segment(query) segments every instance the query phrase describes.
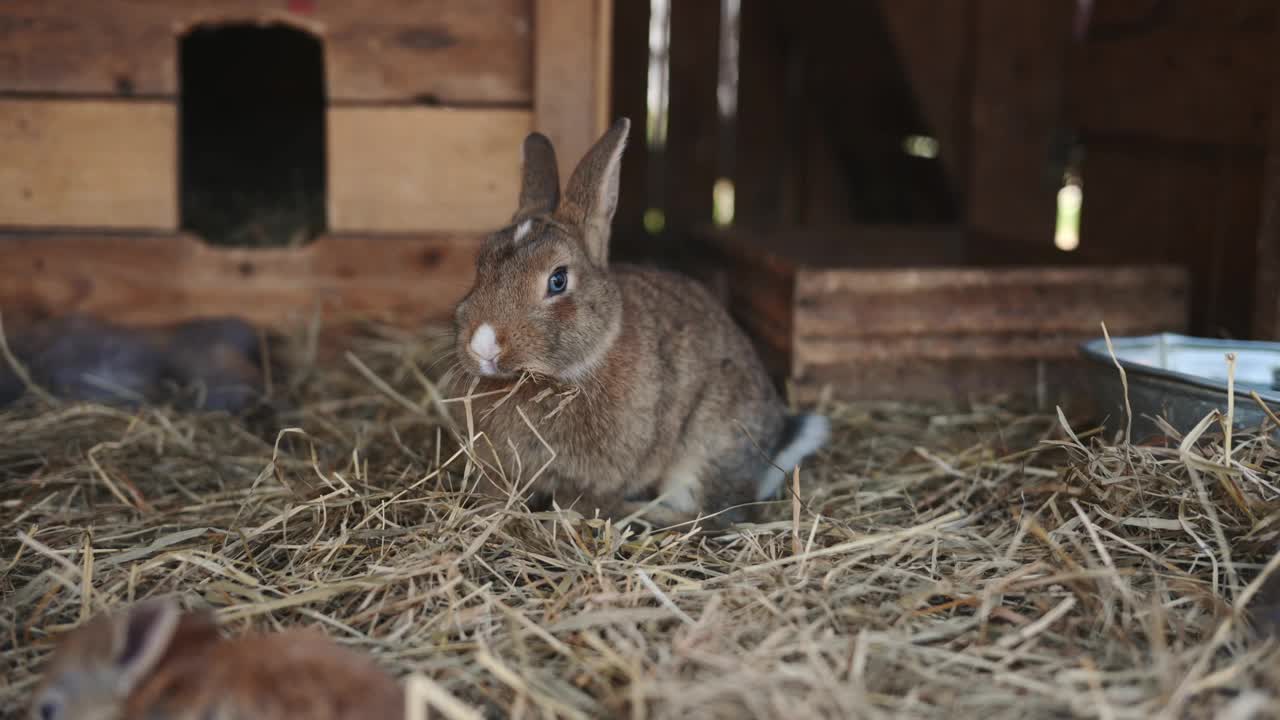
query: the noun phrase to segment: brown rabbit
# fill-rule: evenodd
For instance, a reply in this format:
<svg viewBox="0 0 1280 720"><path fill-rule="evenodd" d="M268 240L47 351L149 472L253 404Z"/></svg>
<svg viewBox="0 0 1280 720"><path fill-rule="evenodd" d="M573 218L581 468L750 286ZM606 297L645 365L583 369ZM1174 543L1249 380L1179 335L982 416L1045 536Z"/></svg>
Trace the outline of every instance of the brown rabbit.
<svg viewBox="0 0 1280 720"><path fill-rule="evenodd" d="M667 524L721 511L719 523L750 518L741 506L774 497L791 469L825 443L830 428L825 416L788 414L748 339L705 287L682 275L646 268L607 264L610 229L617 202L621 158L629 128L628 119L621 117L587 153L569 179L561 201L555 151L547 137L533 132L523 143L522 192L511 225L489 236L479 252L474 286L455 310L455 355L460 369L477 380L472 418L496 448L514 448L524 469L541 466L547 449L518 412L519 407L557 455L534 490L585 513L619 517L645 507L650 521ZM510 398L494 392L527 375ZM515 468L514 458L498 456L505 468Z"/></svg>
<svg viewBox="0 0 1280 720"><path fill-rule="evenodd" d="M30 707L31 720L290 720L345 720L404 717L404 699L398 684L363 655L342 648L315 630L291 630L283 633L223 639L210 612L182 612L173 599L146 600L120 613L97 616L65 636L56 648Z"/></svg>

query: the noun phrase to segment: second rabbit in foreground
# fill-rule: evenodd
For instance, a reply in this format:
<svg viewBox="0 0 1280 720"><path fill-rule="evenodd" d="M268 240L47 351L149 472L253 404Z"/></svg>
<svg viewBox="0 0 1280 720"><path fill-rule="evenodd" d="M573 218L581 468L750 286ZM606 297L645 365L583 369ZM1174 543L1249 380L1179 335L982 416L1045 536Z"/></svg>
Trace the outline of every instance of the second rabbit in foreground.
<svg viewBox="0 0 1280 720"><path fill-rule="evenodd" d="M63 637L52 654L30 707L30 720L360 720L372 718L398 720L404 717L404 695L399 685L367 656L341 647L316 630L294 629L279 633L223 638L210 612L183 612L173 598L145 600L123 611L96 616Z"/></svg>

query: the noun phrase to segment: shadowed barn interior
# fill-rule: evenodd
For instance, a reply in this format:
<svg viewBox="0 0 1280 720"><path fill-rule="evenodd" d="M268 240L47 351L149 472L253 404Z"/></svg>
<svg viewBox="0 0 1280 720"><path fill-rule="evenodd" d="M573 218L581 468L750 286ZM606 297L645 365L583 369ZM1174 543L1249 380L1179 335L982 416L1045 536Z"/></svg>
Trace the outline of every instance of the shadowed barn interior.
<svg viewBox="0 0 1280 720"><path fill-rule="evenodd" d="M484 0L12 0L0 5L0 529L0 717L27 711L56 645L103 612L143 607L138 633L166 631L150 598L213 611L205 631L231 636L309 626L395 676L412 708L451 718L1093 717L1264 717L1280 698L1280 574L1280 163L1279 4L1268 0L861 0ZM747 336L788 408L829 420L827 443L786 476L780 494L750 503L759 521L670 523L606 516L572 498L534 499L583 449L488 436L454 320L492 233L515 241L523 141L535 130L552 140L562 180L618 117L630 118L607 261L662 266L701 281ZM587 382L526 372L502 398L536 434L582 395ZM686 427L671 444L702 442Z"/></svg>

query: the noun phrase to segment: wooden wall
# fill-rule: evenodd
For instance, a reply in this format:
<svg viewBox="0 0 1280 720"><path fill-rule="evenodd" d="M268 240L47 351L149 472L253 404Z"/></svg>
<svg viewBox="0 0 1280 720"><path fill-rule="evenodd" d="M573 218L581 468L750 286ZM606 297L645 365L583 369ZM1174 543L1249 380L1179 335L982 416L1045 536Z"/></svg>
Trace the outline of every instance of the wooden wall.
<svg viewBox="0 0 1280 720"><path fill-rule="evenodd" d="M472 0L434 0L430 3L389 2L385 0L346 0L342 2L263 3L256 0L177 0L173 2L134 2L110 0L88 3L77 0L6 0L0 32L0 92L63 95L171 97L179 93L175 38L197 25L237 22L279 22L307 30L325 38L327 97L336 102L400 102L423 97L445 104L499 103L528 104L533 100L532 27L529 0L487 0L481 8Z"/></svg>
<svg viewBox="0 0 1280 720"><path fill-rule="evenodd" d="M273 7L246 0L160 3L14 0L0 9L0 153L9 159L0 175L0 225L31 227L123 228L173 231L179 227L176 101L179 93L178 45L191 28L228 23L282 24L316 35L323 41L325 94L329 103L329 227L336 231L482 230L504 219L496 199L514 197L519 140L533 126L532 112L549 104L539 120L565 143L578 144L593 130L597 110L590 98L600 63L593 57L599 1L573 0L542 9L547 42L535 44L535 8L526 0L493 0L482 7L467 0L437 0L429 4L362 0L339 3L288 3ZM564 89L582 95L589 109L574 115ZM558 74L558 82L535 84L535 68ZM422 104L465 107L460 116Z"/></svg>
<svg viewBox="0 0 1280 720"><path fill-rule="evenodd" d="M0 185L0 225L93 227L102 226L172 230L178 227L176 108L172 102L157 101L117 102L89 99L75 101L0 97Z"/></svg>
<svg viewBox="0 0 1280 720"><path fill-rule="evenodd" d="M1082 242L1115 260L1153 259L1180 263L1193 269L1192 329L1201 334L1238 337L1278 337L1273 329L1251 323L1256 291L1268 292L1258 284L1258 239L1262 215L1262 185L1273 93L1272 68L1280 6L1272 2L1247 0L1231 2L1112 2L1098 2L1087 40L1073 49L1068 76L1069 113L1084 146L1085 209Z"/></svg>
<svg viewBox="0 0 1280 720"><path fill-rule="evenodd" d="M1258 265L1255 288L1254 323L1255 335L1260 338L1280 341L1280 91L1280 83L1273 80L1268 135L1269 141L1264 169L1263 196L1263 208L1257 247Z"/></svg>
<svg viewBox="0 0 1280 720"><path fill-rule="evenodd" d="M520 145L529 130L539 129L555 141L564 167L570 167L608 126L613 0L458 0L259 3L248 0L178 0L169 3L108 0L97 2L11 0L0 7L0 313L34 319L75 310L126 322L157 323L233 313L262 323L280 323L319 308L332 316L367 315L404 322L441 319L465 289L474 252L483 235L507 222L517 200ZM328 232L304 248L210 247L179 229L178 145L179 43L184 32L201 25L284 24L319 37L324 54Z"/></svg>
<svg viewBox="0 0 1280 720"><path fill-rule="evenodd" d="M938 24L910 14L911 2L882 0L898 45L908 67L930 67L954 57L947 65L971 68L970 95L958 97L946 80L915 83L918 94L959 103L969 118L969 133L960 135L965 201L969 228L1016 242L1047 245L1052 239L1057 185L1071 152L1080 154L1084 196L1079 251L1063 261L1094 263L1177 263L1193 270L1190 327L1194 333L1216 336L1280 338L1274 320L1255 316L1254 306L1276 305L1277 286L1263 279L1276 238L1260 238L1263 160L1267 147L1272 88L1269 54L1276 39L1277 5L1267 1L1239 0L1228 3L1096 0L1087 25L1076 26L1078 5L1070 0L1023 3L1012 0L957 0L947 5L957 18L967 12L970 36L967 49L921 40L937 34ZM954 114L940 109L942 101L924 101L934 125L945 128Z"/></svg>
<svg viewBox="0 0 1280 720"><path fill-rule="evenodd" d="M736 149L731 164L736 190L736 223L748 228L804 227L875 222L899 224L960 223L990 247L1023 246L1063 264L1176 263L1192 270L1190 329L1203 335L1280 338L1280 212L1271 208L1280 180L1264 191L1268 149L1276 136L1273 50L1280 6L1269 0L1235 0L1223 3L1158 0L1095 0L1091 16L1081 17L1075 0L858 0L829 4L742 0ZM712 93L714 58L711 3L674 3L671 32L672 74L669 145L656 169L645 166L654 156L632 148L626 160L619 234L639 246L681 248L697 224L706 224L717 139ZM642 113L645 13L633 7L636 19L616 25L615 107ZM1079 251L1063 254L1053 249L1058 189L1073 158L1083 179L1084 199ZM671 209L664 238L648 238L638 226L645 202L654 204L654 186L670 190L657 199ZM939 139L937 161L904 158L899 141L913 132ZM700 63L689 59L688 37L699 38Z"/></svg>

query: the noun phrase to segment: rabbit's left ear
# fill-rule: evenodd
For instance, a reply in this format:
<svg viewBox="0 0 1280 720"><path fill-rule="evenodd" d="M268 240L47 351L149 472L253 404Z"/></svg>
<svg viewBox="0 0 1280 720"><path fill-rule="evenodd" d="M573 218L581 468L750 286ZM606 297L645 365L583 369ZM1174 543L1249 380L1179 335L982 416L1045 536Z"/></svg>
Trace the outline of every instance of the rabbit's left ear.
<svg viewBox="0 0 1280 720"><path fill-rule="evenodd" d="M588 255L600 267L607 265L608 249L612 221L617 208L621 160L629 131L629 120L623 117L618 119L587 153L574 170L566 186L566 194L560 213L568 222L579 227Z"/></svg>
<svg viewBox="0 0 1280 720"><path fill-rule="evenodd" d="M115 640L112 670L116 675L116 685L122 696L132 691L139 680L153 670L167 649L178 627L181 609L173 598L160 598L140 602L115 619L114 634Z"/></svg>
<svg viewBox="0 0 1280 720"><path fill-rule="evenodd" d="M546 215L555 211L559 203L559 180L557 163L554 148L550 140L544 134L534 132L528 135L522 146L522 177L518 208L512 218L512 224L518 223L538 215Z"/></svg>

